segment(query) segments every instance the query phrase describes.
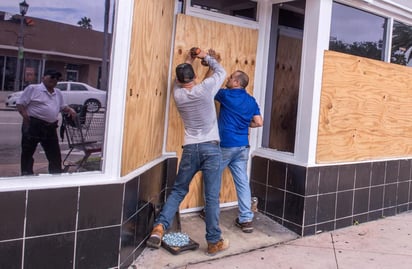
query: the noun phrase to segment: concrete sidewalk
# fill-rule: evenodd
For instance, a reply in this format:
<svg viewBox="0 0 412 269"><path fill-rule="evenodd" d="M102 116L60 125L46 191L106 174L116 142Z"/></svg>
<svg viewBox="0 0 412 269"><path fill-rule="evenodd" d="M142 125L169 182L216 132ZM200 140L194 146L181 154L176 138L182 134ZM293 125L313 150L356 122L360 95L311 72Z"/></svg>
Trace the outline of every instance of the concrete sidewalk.
<svg viewBox="0 0 412 269"><path fill-rule="evenodd" d="M333 231L291 240L289 236L281 236L285 241L268 246L258 246L254 249L246 251L229 252L237 248L239 243L238 239L231 240L232 245L228 250L212 258L203 254L204 248L195 251L204 255L202 260L187 260L183 257L191 253L182 253L176 256L168 254L169 262L165 263L161 258L165 250L145 251L142 257L137 260L132 268L158 268L201 269L208 268L231 269L235 268L240 269L246 268L315 269L374 268L395 269L412 268L412 211L394 216ZM253 234L245 234L237 230L237 235L242 238L244 245L253 244L253 237L258 236L256 227ZM148 259L148 256L155 258L149 263L138 263ZM183 264L175 262L175 259L186 260ZM228 235L233 239L234 235Z"/></svg>

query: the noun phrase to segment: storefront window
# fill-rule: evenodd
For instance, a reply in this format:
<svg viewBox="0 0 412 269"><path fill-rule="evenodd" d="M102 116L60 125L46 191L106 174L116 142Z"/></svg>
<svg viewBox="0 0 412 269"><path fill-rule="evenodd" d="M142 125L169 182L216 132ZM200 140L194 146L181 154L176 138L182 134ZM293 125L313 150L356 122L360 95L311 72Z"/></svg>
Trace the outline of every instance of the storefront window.
<svg viewBox="0 0 412 269"><path fill-rule="evenodd" d="M384 45L386 26L386 19L382 17L358 9L334 2L332 8L331 30L330 35L329 49L335 51L378 60L384 60Z"/></svg>
<svg viewBox="0 0 412 269"><path fill-rule="evenodd" d="M76 148L69 144L68 135L62 127L62 115L58 114L58 124L57 131L62 160L69 156L62 164L63 171L70 173L88 171L100 171L102 167L102 153L101 149L104 137L109 73L111 44L112 22L114 7L114 0L100 1L83 1L81 5L60 0L38 2L27 0L28 9L25 13L20 11L18 2L11 0L5 0L0 3L0 135L0 178L18 176L22 175L20 166L22 127L22 118L16 108L16 101L19 95L28 85L41 83L44 72L49 69L54 69L62 74L56 87L68 87L63 96L65 103L75 108L80 112L79 106L87 107L87 112L93 113L93 122L89 116L89 123L99 121L99 148L95 150L84 164L79 165L85 154L84 149ZM33 171L34 175L49 174L48 161L44 149L39 142L33 156L34 160ZM85 88L84 92L72 91L79 85ZM90 132L91 127L82 126L84 130Z"/></svg>

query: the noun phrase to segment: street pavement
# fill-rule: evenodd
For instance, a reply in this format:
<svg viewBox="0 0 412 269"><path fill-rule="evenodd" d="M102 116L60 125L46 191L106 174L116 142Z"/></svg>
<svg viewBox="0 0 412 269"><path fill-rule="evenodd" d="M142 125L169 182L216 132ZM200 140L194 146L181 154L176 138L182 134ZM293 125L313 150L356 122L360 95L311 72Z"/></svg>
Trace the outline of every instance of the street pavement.
<svg viewBox="0 0 412 269"><path fill-rule="evenodd" d="M155 269L159 268L196 269L218 268L223 269L247 269L251 268L264 269L274 268L285 269L381 269L412 269L412 210L401 214L328 232L324 232L311 236L302 237L294 236L277 228L278 232L269 236L280 240L274 240L272 245L258 244L253 240L257 238L262 238L262 228L255 228L254 232L250 234L243 233L235 227L223 227L225 237L232 241L229 249L213 257L209 257L204 254L205 245L201 245L198 250L172 255L164 249L152 250L146 248L130 268L140 268ZM194 221L190 218L183 217L182 222L187 226ZM204 225L197 228L203 234ZM196 252L198 256L186 258ZM244 250L239 250L239 244L243 245ZM274 227L278 224L274 223Z"/></svg>

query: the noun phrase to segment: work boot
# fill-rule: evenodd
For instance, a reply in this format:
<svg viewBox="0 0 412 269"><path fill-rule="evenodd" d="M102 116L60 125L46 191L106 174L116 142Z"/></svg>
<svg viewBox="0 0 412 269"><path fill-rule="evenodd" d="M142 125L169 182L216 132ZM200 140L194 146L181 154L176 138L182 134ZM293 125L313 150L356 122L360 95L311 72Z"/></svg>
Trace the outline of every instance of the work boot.
<svg viewBox="0 0 412 269"><path fill-rule="evenodd" d="M163 225L159 223L153 229L150 236L146 242L146 246L151 248L155 248L157 249L159 248L161 244L162 238L165 232L164 229Z"/></svg>
<svg viewBox="0 0 412 269"><path fill-rule="evenodd" d="M238 227L245 233L252 233L253 231L253 227L252 222L246 222L240 223L239 218L236 218L235 222L237 227Z"/></svg>
<svg viewBox="0 0 412 269"><path fill-rule="evenodd" d="M211 256L213 256L220 252L221 252L229 248L229 240L227 239L223 239L223 238L218 241L219 242L213 243L209 243L208 241L208 246L207 250L206 255Z"/></svg>

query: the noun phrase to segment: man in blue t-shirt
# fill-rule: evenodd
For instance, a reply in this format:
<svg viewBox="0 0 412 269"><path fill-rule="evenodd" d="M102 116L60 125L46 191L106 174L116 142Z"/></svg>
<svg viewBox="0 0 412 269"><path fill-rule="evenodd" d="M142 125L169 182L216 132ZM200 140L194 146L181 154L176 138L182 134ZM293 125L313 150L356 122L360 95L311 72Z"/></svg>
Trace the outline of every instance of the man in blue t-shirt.
<svg viewBox="0 0 412 269"><path fill-rule="evenodd" d="M214 99L220 103L220 110L218 119L218 123L220 139L220 144L222 152L222 164L221 168L222 172L227 165L233 177L238 199L239 214L235 221L236 225L245 233L249 233L253 232L253 227L252 223L254 215L251 209L251 193L247 171L247 167L249 156L249 127L254 128L263 126L263 120L261 116L259 107L254 97L248 94L246 90L249 80L248 75L242 71L238 70L231 74L226 83L226 89L220 89Z"/></svg>

